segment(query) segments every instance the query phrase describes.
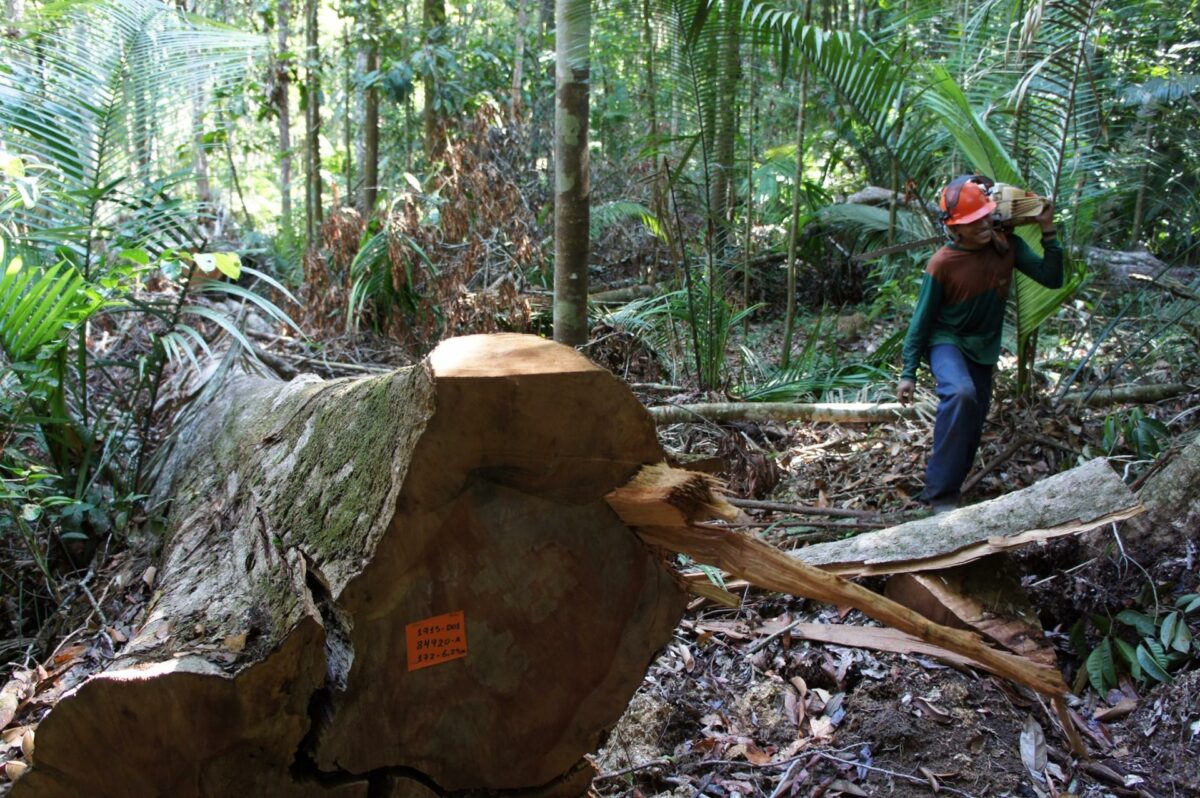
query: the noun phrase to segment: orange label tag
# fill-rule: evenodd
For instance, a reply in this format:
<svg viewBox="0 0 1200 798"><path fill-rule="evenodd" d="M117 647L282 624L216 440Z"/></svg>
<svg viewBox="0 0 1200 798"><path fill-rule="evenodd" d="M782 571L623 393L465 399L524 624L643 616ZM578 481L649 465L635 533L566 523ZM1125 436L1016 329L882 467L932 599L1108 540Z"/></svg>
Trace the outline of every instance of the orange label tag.
<svg viewBox="0 0 1200 798"><path fill-rule="evenodd" d="M412 671L465 657L467 653L467 644L464 615L464 611L456 611L406 625L408 670Z"/></svg>

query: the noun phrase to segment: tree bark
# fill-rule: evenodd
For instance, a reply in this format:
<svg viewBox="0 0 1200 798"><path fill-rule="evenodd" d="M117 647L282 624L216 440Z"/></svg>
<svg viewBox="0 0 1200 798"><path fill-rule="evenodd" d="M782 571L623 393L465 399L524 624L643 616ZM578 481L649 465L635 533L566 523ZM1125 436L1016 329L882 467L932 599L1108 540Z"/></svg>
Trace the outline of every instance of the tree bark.
<svg viewBox="0 0 1200 798"><path fill-rule="evenodd" d="M290 85L291 81L290 70L293 59L289 56L285 59L284 54L289 52L289 28L291 9L290 0L279 0L277 12L277 52L274 64L274 97L278 115L279 160L280 164L279 186L281 197L281 215L284 225L290 225L292 210L291 194L292 172L292 146L290 136Z"/></svg>
<svg viewBox="0 0 1200 798"><path fill-rule="evenodd" d="M308 246L313 248L317 245L323 220L323 211L321 194L320 113L320 60L318 19L319 3L315 0L306 0L305 12L306 28L306 108L306 217Z"/></svg>
<svg viewBox="0 0 1200 798"><path fill-rule="evenodd" d="M173 497L157 596L139 632L107 670L58 703L38 730L35 766L15 785L14 798L48 797L407 796L418 786L428 796L463 790L532 790L546 796L582 794L588 783L581 759L617 719L682 613L685 595L669 568L616 517L603 497L662 456L651 421L621 382L569 349L530 336L500 335L444 342L422 365L360 380L279 382L238 376L184 422L157 492ZM439 640L421 636L440 625Z"/></svg>
<svg viewBox="0 0 1200 798"><path fill-rule="evenodd" d="M362 172L361 211L366 219L373 211L377 200L379 185L379 92L376 80L366 89L364 101L364 152L360 161ZM380 69L378 29L380 23L376 5L373 1L369 6L369 17L371 28L367 35L366 66L366 74L371 74Z"/></svg>
<svg viewBox="0 0 1200 798"><path fill-rule="evenodd" d="M587 297L589 246L590 183L588 151L588 114L590 67L590 0L556 0L555 198L554 341L577 346L587 341Z"/></svg>
<svg viewBox="0 0 1200 798"><path fill-rule="evenodd" d="M431 164L440 158L445 148L444 114L435 107L439 90L436 71L437 56L435 50L443 45L447 20L444 0L423 0L423 21L427 62L426 66L427 72L423 79L424 97L423 123L426 158Z"/></svg>
<svg viewBox="0 0 1200 798"><path fill-rule="evenodd" d="M513 124L520 124L524 115L522 96L525 54L525 36L528 25L528 6L529 0L517 0L516 31L514 41L514 55L512 77L510 89L510 118Z"/></svg>

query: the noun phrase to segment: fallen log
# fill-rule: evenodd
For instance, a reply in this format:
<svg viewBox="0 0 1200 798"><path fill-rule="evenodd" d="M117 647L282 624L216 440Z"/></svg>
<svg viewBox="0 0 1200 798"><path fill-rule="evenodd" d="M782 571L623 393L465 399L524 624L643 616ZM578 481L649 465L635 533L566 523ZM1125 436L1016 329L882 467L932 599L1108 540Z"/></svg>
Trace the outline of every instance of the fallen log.
<svg viewBox="0 0 1200 798"><path fill-rule="evenodd" d="M1180 383L1166 383L1162 384L1132 385L1098 389L1094 391L1079 391L1067 393L1062 398L1062 402L1093 407L1127 403L1152 403L1188 394L1198 390L1197 386Z"/></svg>
<svg viewBox="0 0 1200 798"><path fill-rule="evenodd" d="M791 421L840 423L876 423L923 417L932 417L936 407L928 402L903 405L899 403L812 403L749 402L745 403L700 403L684 405L664 405L648 408L657 425L680 423L745 421L750 422Z"/></svg>
<svg viewBox="0 0 1200 798"><path fill-rule="evenodd" d="M820 423L885 423L901 419L932 418L937 406L926 401L905 405L895 402L870 403L864 402L802 403L776 402L728 402L653 406L649 410L657 425L681 423L726 422L786 422L790 421ZM1071 392L1063 396L1060 402L1097 407L1125 403L1148 403L1184 395L1197 390L1196 386L1180 383L1120 387L1089 392Z"/></svg>
<svg viewBox="0 0 1200 798"><path fill-rule="evenodd" d="M673 572L616 517L602 498L645 465L663 460L652 422L622 383L570 349L531 337L506 335L447 341L422 365L363 379L274 381L239 375L184 421L162 475L160 494L173 498L157 590L140 631L109 667L55 706L37 730L36 760L14 789L13 798L183 798L434 795L466 790L522 790L525 795L579 795L591 777L583 758L621 714L657 649L668 641L687 598Z"/></svg>
<svg viewBox="0 0 1200 798"><path fill-rule="evenodd" d="M850 577L936 570L961 565L998 552L1065 535L1087 531L1111 522L1132 518L1145 510L1104 459L1097 459L999 498L845 540L813 545L793 552L794 556L829 573Z"/></svg>
<svg viewBox="0 0 1200 798"><path fill-rule="evenodd" d="M1189 545L1200 546L1200 435L1193 435L1169 460L1163 468L1150 476L1137 495L1148 511L1120 529L1123 553L1148 566L1161 562L1165 554L1177 552ZM1099 555L1112 541L1112 534L1096 531L1087 543Z"/></svg>

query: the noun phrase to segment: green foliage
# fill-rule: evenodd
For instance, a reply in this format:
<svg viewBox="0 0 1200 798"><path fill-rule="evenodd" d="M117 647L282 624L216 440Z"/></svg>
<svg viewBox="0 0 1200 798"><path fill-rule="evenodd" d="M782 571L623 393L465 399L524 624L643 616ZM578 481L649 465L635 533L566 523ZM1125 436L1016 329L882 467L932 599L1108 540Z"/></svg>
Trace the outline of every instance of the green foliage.
<svg viewBox="0 0 1200 798"><path fill-rule="evenodd" d="M274 279L243 263L237 253L202 249L208 211L187 199L189 173L178 168L178 152L193 145L192 105L236 79L262 40L184 15L151 0L75 0L43 8L16 37L0 40L5 66L0 72L0 144L6 152L0 183L0 231L7 240L0 283L0 353L8 363L1 406L19 446L6 445L0 459L5 502L20 509L15 521L28 541L49 528L61 539L95 538L125 526L131 504L140 498L163 370L171 359L198 370L200 353L209 353L205 328L221 330L252 351L234 319L219 304L197 301L202 296L254 306L276 322L288 322L281 309L244 284L252 278L290 296ZM137 313L152 342L150 349L122 358L100 357L87 346L86 324L108 314L115 318ZM102 398L92 396L92 386L101 381L109 387ZM210 131L203 141L224 141Z"/></svg>
<svg viewBox="0 0 1200 798"><path fill-rule="evenodd" d="M840 363L835 337L836 316L827 317L823 312L813 320L801 351L790 358L788 366L781 368L766 364L748 347L742 347L743 360L749 379L730 392L741 401L786 402L821 399L827 392L839 390L863 391L873 384L887 383L890 379L889 372L878 365L868 362Z"/></svg>
<svg viewBox="0 0 1200 798"><path fill-rule="evenodd" d="M722 273L717 270L711 283L706 274L699 274L693 279L691 289L683 288L661 295L635 301L607 314L604 320L613 327L626 330L638 337L657 355L662 365L676 375L681 367L686 371L688 364L695 364L695 377L703 389L713 389L725 384L725 362L730 334L743 319L757 310L759 305L736 312L725 297Z"/></svg>
<svg viewBox="0 0 1200 798"><path fill-rule="evenodd" d="M666 237L664 229L658 218L648 209L639 203L631 201L611 201L591 208L589 216L590 236L596 240L606 230L624 220L632 220L638 222L652 235L665 241Z"/></svg>
<svg viewBox="0 0 1200 798"><path fill-rule="evenodd" d="M350 266L351 289L347 314L348 330L356 330L367 308L372 308L376 321L395 311L405 316L416 313L421 304L417 286L421 283L413 267L426 269L436 275L437 269L416 241L398 230L392 229L390 221L373 219L365 229L357 252Z"/></svg>
<svg viewBox="0 0 1200 798"><path fill-rule="evenodd" d="M1161 452L1163 443L1170 440L1170 432L1163 423L1145 414L1141 408L1134 408L1124 414L1116 413L1105 416L1102 432L1102 442L1106 456L1111 456L1122 443L1138 460L1149 460L1155 458Z"/></svg>
<svg viewBox="0 0 1200 798"><path fill-rule="evenodd" d="M1119 684L1121 674L1127 673L1139 684L1170 681L1172 673L1200 656L1200 641L1195 640L1187 620L1200 610L1200 594L1187 594L1179 597L1172 608L1124 609L1111 620L1104 616L1093 615L1079 620L1070 631L1070 641L1085 663L1083 674L1094 689L1102 695ZM1099 642L1089 650L1086 636L1089 625L1101 634Z"/></svg>

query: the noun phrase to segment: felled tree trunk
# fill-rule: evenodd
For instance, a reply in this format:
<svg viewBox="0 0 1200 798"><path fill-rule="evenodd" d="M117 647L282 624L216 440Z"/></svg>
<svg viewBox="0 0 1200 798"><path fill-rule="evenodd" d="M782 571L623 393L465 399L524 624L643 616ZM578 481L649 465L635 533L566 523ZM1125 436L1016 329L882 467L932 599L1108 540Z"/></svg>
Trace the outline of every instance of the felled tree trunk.
<svg viewBox="0 0 1200 798"><path fill-rule="evenodd" d="M1125 553L1148 566L1169 553L1174 553L1186 547L1187 543L1200 544L1200 434L1185 445L1163 468L1148 479L1138 495L1147 508L1146 514L1125 524L1120 531ZM1112 534L1106 531L1093 536L1089 543L1099 552L1112 543Z"/></svg>
<svg viewBox="0 0 1200 798"><path fill-rule="evenodd" d="M570 349L524 335L459 338L445 343L422 365L367 379L281 382L238 376L184 422L160 484L172 501L159 585L145 624L112 666L58 704L38 729L34 767L16 784L13 797L390 796L520 788L541 795L582 793L591 776L580 764L620 714L683 611L684 594L671 573L614 514L603 498L646 464L662 460L652 421L623 384Z"/></svg>

